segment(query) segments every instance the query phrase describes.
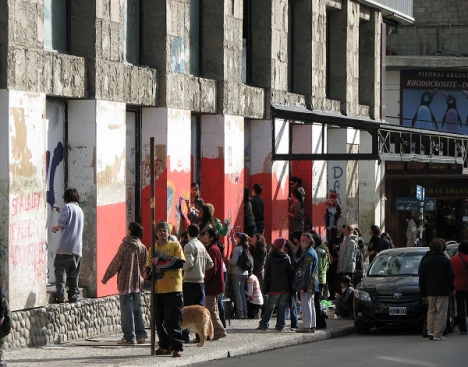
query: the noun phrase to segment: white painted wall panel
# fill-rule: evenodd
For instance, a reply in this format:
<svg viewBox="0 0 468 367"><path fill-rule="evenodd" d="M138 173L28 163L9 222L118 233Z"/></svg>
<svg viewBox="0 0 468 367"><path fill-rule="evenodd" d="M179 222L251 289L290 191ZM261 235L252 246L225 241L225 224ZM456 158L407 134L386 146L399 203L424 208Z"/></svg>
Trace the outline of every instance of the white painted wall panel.
<svg viewBox="0 0 468 367"><path fill-rule="evenodd" d="M47 242L46 227L45 174L45 156L47 136L47 129L45 117L45 94L17 91L9 91L9 98L9 179L9 255L8 280L7 287L12 310L22 309L40 306L46 304L46 246Z"/></svg>

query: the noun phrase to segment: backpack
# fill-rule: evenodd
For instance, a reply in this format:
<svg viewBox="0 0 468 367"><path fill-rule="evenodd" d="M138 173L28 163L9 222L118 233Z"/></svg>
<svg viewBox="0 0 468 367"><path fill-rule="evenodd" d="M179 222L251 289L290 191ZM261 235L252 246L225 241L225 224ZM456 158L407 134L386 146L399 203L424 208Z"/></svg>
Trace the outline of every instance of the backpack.
<svg viewBox="0 0 468 367"><path fill-rule="evenodd" d="M246 271L252 272L253 268L253 263L254 265L253 258L249 252L244 249L243 248L242 252L239 257L236 264L241 270Z"/></svg>
<svg viewBox="0 0 468 367"><path fill-rule="evenodd" d="M3 304L4 309L5 313L4 318L2 325L0 325L0 338L6 337L11 331L11 313L9 307L8 301L4 298L2 299L0 299L0 300Z"/></svg>

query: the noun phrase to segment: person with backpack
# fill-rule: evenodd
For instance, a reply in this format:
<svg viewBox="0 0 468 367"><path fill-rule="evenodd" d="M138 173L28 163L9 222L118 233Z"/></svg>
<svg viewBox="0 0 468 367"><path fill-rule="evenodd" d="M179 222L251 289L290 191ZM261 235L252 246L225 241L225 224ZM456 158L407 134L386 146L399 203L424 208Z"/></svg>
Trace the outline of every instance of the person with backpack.
<svg viewBox="0 0 468 367"><path fill-rule="evenodd" d="M273 243L271 251L267 257L265 267L265 288L268 296L264 313L257 329L258 330L266 331L269 327L270 320L274 312L277 307L277 318L275 327L277 331L282 332L285 326L285 310L290 299L293 277L293 272L290 257L282 250L286 243L286 239L279 237Z"/></svg>
<svg viewBox="0 0 468 367"><path fill-rule="evenodd" d="M364 253L365 249L365 244L361 236L361 231L356 227L354 231L354 233L357 237L356 260L356 265L352 280L354 287L356 287L363 277L365 264L365 257Z"/></svg>
<svg viewBox="0 0 468 367"><path fill-rule="evenodd" d="M232 277L232 282L236 312L236 318L240 319L247 318L248 316L247 302L244 290L249 273L253 271L253 260L249 250L250 237L244 233L239 233L237 232L232 234L232 241L234 246L229 263L230 265L230 273Z"/></svg>

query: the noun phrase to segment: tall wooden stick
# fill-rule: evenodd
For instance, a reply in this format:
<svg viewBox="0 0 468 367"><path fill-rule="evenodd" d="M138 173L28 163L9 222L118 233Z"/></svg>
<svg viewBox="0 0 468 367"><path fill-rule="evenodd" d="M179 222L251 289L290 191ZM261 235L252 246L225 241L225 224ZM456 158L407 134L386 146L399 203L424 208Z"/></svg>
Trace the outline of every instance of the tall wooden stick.
<svg viewBox="0 0 468 367"><path fill-rule="evenodd" d="M151 252L153 257L156 251L155 248L155 193L154 170L154 163L155 159L154 146L154 137L150 137L150 186L151 190L150 205L150 214L151 221L150 230ZM150 314L151 318L150 320L151 334L151 355L155 355L155 341L156 337L155 332L155 317L156 311L155 298L155 282L156 280L155 275L156 271L155 266L151 263L151 296L150 300L151 310Z"/></svg>

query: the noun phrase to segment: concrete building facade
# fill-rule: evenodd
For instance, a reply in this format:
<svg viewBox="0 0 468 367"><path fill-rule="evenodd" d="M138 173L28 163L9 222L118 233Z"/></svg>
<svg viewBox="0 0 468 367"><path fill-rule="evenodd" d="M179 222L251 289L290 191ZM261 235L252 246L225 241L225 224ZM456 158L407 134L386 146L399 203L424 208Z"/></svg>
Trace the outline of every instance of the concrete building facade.
<svg viewBox="0 0 468 367"><path fill-rule="evenodd" d="M374 161L342 161L272 160L272 141L278 152L314 153L318 150L335 153L358 151L370 145L368 138L351 129L311 124L293 128L290 120L271 121L271 105L293 106L378 122L382 119L382 39L389 12L385 2L342 0L62 0L0 0L0 196L0 283L8 295L13 311L47 305L46 284L54 282L53 264L58 238L49 228L56 223L64 189L74 186L79 191L85 216L84 244L80 284L91 298L116 294L116 282L103 285L99 281L121 242L129 221L140 221L145 228L144 244L150 245L150 164L154 158L156 221L167 219L176 235L184 222L183 200L189 197L191 181L200 182L202 198L216 207L215 217L232 219L232 229L243 228L243 190L259 181L263 186L267 242L278 236L288 237L289 176L301 176L306 192L306 228L314 228L325 238L325 203L329 189L338 191L344 216L340 224L353 223L366 230L373 223L384 225L383 168ZM155 137L155 157L150 156L150 137ZM230 256L231 244L226 240L226 257Z"/></svg>

